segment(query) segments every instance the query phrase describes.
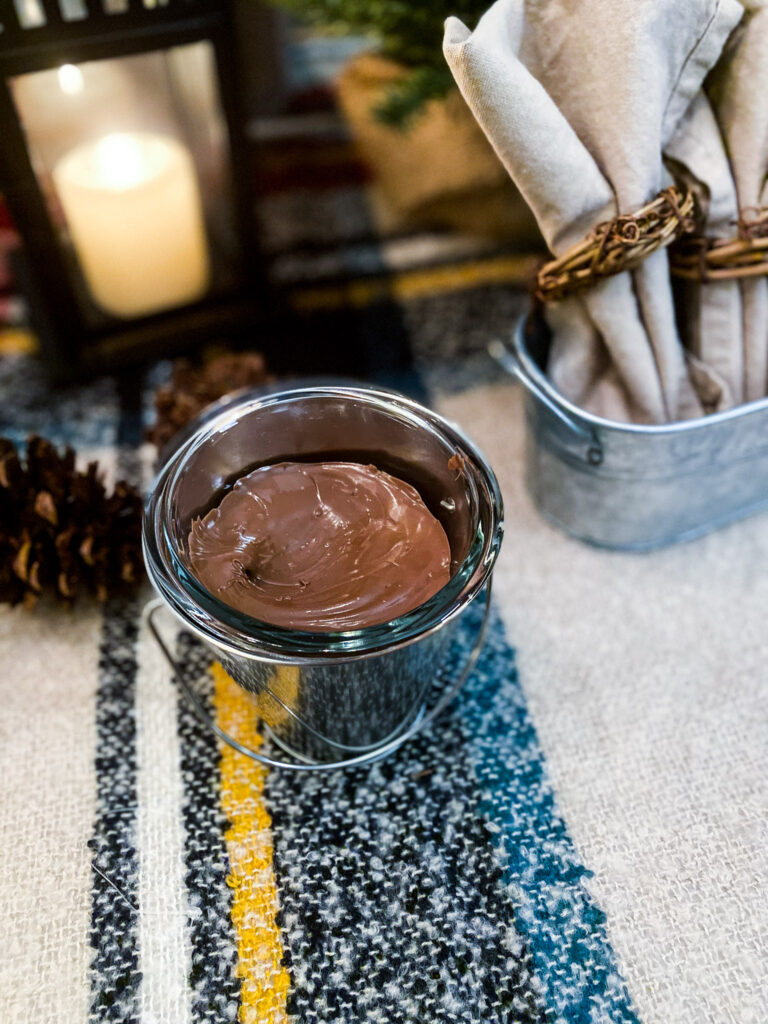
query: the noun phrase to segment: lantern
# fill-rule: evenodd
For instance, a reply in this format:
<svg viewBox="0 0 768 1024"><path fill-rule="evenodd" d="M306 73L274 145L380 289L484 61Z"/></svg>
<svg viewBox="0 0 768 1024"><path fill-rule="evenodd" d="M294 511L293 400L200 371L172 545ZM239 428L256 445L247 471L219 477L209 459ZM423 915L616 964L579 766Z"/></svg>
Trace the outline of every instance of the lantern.
<svg viewBox="0 0 768 1024"><path fill-rule="evenodd" d="M253 248L252 208L235 65L231 10L224 0L3 0L0 37L0 186L22 238L17 274L29 303L30 321L53 368L60 373L77 368L100 368L212 337L230 337L252 321L255 309L264 306L265 290Z"/></svg>

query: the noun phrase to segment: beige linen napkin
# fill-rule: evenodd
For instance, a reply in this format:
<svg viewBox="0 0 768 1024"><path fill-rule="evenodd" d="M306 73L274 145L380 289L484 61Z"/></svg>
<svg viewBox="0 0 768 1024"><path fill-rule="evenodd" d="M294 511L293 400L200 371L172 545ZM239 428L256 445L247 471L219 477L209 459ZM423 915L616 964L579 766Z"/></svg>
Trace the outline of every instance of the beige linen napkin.
<svg viewBox="0 0 768 1024"><path fill-rule="evenodd" d="M751 208L768 205L768 6L764 0L743 0L747 13L727 52L727 56L713 77L711 96L715 113L722 131L733 171L739 206L743 212ZM768 278L742 279L740 283L743 307L744 361L744 400L749 401L764 397L768 392Z"/></svg>
<svg viewBox="0 0 768 1024"><path fill-rule="evenodd" d="M705 284L679 279L674 282L683 342L692 356L708 367L709 377L720 381L720 390L714 388L706 411L720 411L745 401L741 290L736 280L710 281ZM677 180L686 182L696 193L698 209L705 215L700 231L707 237L726 239L733 236L738 216L738 205L734 181L718 124L706 95L701 90L696 96L666 149L665 156Z"/></svg>
<svg viewBox="0 0 768 1024"><path fill-rule="evenodd" d="M744 9L734 0L548 0L497 0L472 33L455 17L447 20L443 51L464 96L532 210L553 253L559 255L601 221L637 209L669 183L662 164L662 151ZM548 369L554 383L567 397L599 415L641 422L662 422L700 414L704 410L689 375L676 327L666 252L658 251L637 270L606 279L582 295L549 307L546 315L555 335Z"/></svg>

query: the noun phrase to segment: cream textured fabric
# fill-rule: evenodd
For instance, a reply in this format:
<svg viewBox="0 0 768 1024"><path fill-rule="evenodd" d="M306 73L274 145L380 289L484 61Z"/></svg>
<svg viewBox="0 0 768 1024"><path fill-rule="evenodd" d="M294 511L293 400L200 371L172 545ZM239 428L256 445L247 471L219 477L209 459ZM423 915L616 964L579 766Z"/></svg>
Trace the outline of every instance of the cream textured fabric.
<svg viewBox="0 0 768 1024"><path fill-rule="evenodd" d="M447 20L443 51L464 96L532 210L553 253L560 254L602 220L638 209L667 183L661 154L744 10L736 0L694 0L683 5L674 0L497 0L472 33L455 17ZM555 334L549 372L557 388L585 409L614 418L656 423L698 415L704 409L677 336L666 252L655 252L638 270L603 281L582 297L568 300L555 309L550 319ZM707 404L720 382L712 380L704 388ZM706 367L697 367L695 378L706 376Z"/></svg>
<svg viewBox="0 0 768 1024"><path fill-rule="evenodd" d="M91 956L89 934L91 915L91 854L87 845L92 833L94 813L95 694L97 687L97 655L102 616L94 611L74 621L40 612L32 614L4 609L0 618L1 681L0 772L3 787L0 801L0 902L4 921L0 935L0 1003L4 1022L85 1022L88 1018L90 994L84 982Z"/></svg>
<svg viewBox="0 0 768 1024"><path fill-rule="evenodd" d="M137 846L139 858L139 905L145 909L139 918L139 948L142 962L141 1017L144 1022L172 1021L176 1024L191 1022L190 994L187 981L191 954L185 920L187 910L184 887L184 832L181 819L182 791L176 693L171 685L163 685L167 672L162 655L148 631L144 631L139 640L136 702L137 718Z"/></svg>
<svg viewBox="0 0 768 1024"><path fill-rule="evenodd" d="M516 388L499 384L441 400L439 410L470 429L499 474L506 508L505 544L495 576L496 592L511 640L518 647L521 676L566 819L573 830L580 854L595 872L591 887L608 914L609 935L643 1021L647 1024L761 1024L768 1020L768 785L768 697L765 610L768 605L768 516L761 516L687 545L639 556L602 552L573 541L547 525L533 510L522 479L524 426L521 397Z"/></svg>
<svg viewBox="0 0 768 1024"><path fill-rule="evenodd" d="M168 671L138 624L143 599L96 610L0 610L0 767L0 898L5 923L0 941L0 1002L4 1024L213 1024L240 1019L245 1024L328 1024L521 1021L527 1024L764 1024L768 1017L766 901L768 890L766 674L768 515L675 550L638 557L594 552L553 531L535 515L524 489L522 396L506 382L445 395L444 382L458 383L456 367L430 380L436 405L472 435L498 471L506 507L506 538L495 578L495 606L518 653L511 652L496 615L476 672L448 715L392 759L363 771L304 777L223 763L217 741L199 725L169 683ZM206 679L210 657L188 637L178 652L189 675ZM212 691L199 689L208 708L248 713L242 692ZM251 842L259 855L240 868L252 898L236 892L237 856ZM278 982L268 971L284 952L286 967ZM280 904L279 935L263 926Z"/></svg>

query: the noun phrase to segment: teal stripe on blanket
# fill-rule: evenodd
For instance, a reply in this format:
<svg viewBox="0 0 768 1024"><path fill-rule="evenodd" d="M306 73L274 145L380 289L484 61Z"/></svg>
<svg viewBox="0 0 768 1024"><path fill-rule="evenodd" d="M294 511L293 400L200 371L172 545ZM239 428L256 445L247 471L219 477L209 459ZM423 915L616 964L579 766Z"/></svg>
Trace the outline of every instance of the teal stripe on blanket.
<svg viewBox="0 0 768 1024"><path fill-rule="evenodd" d="M516 669L513 649L508 645L501 622L495 619L477 669L459 700L459 711L470 727L472 738L467 752L481 796L478 810L486 817L489 840L513 896L516 926L531 953L533 970L547 1003L547 1021L570 1024L638 1024L638 1019L607 937L605 915L592 898L585 883L592 873L582 865L557 806L543 756ZM472 607L467 614L468 628L479 623L480 608Z"/></svg>

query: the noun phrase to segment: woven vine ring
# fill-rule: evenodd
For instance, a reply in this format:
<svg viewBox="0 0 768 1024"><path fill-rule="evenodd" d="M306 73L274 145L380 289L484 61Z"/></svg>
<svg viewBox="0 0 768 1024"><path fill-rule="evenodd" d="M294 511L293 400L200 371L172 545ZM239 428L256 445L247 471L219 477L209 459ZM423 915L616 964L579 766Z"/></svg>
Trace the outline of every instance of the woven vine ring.
<svg viewBox="0 0 768 1024"><path fill-rule="evenodd" d="M703 282L762 276L768 274L768 208L745 208L740 211L737 223L738 231L736 237L729 239L715 239L698 236L683 239L671 250L670 259L671 271L675 276L694 281Z"/></svg>
<svg viewBox="0 0 768 1024"><path fill-rule="evenodd" d="M542 302L557 301L575 292L588 288L598 280L636 267L655 250L668 245L681 236L695 230L693 192L672 186L663 190L650 202L632 214L625 214L597 225L585 239L568 250L561 256L546 263L538 272L536 296Z"/></svg>

